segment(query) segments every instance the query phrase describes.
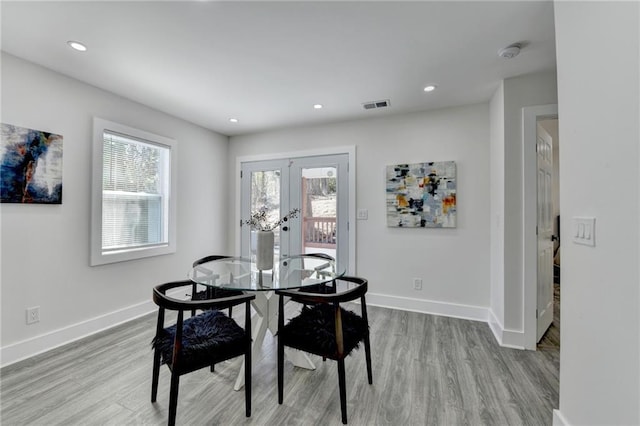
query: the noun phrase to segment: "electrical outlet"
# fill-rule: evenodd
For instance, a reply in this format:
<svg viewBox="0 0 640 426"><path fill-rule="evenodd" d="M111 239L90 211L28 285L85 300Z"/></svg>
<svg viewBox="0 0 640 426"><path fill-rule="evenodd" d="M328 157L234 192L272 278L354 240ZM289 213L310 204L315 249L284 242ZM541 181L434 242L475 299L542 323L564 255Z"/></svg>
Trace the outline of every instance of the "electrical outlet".
<svg viewBox="0 0 640 426"><path fill-rule="evenodd" d="M26 324L31 324L36 323L40 321L39 306L28 308L26 310Z"/></svg>
<svg viewBox="0 0 640 426"><path fill-rule="evenodd" d="M422 290L422 279L420 278L414 278L413 280L413 284L414 290Z"/></svg>

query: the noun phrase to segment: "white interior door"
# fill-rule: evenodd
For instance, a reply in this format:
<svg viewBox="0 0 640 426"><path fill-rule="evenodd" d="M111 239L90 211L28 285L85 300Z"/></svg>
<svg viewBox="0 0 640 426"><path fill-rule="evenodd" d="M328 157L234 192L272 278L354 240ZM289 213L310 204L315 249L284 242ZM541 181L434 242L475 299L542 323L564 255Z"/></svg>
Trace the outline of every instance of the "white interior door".
<svg viewBox="0 0 640 426"><path fill-rule="evenodd" d="M540 340L553 321L553 231L552 208L553 168L553 138L538 124L536 149L537 155L537 277L537 341Z"/></svg>
<svg viewBox="0 0 640 426"><path fill-rule="evenodd" d="M288 213L293 208L301 209L298 217L284 224L275 230L275 256L320 252L328 254L337 259L338 266L347 269L349 252L348 205L349 195L348 154L336 154L261 161L243 162L241 166L241 219L245 219L260 208L265 207L271 216L276 218ZM248 226L241 226L241 254L246 257L251 256L251 235Z"/></svg>

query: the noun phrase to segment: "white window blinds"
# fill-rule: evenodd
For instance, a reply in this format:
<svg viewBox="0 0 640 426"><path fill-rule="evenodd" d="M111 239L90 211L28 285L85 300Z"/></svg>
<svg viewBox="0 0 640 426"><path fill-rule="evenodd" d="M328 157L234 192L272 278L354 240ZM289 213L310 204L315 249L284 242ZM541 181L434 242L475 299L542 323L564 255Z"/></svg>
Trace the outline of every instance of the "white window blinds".
<svg viewBox="0 0 640 426"><path fill-rule="evenodd" d="M132 249L168 244L167 228L170 148L132 137L105 130L103 144L102 203L102 252Z"/></svg>

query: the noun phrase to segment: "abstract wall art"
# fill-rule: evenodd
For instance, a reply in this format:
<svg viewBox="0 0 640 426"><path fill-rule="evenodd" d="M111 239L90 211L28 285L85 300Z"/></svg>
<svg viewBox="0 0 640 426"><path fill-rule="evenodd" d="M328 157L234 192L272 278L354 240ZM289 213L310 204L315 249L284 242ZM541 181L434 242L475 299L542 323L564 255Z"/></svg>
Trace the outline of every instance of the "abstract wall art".
<svg viewBox="0 0 640 426"><path fill-rule="evenodd" d="M63 136L38 130L29 129L2 123L0 127L0 202L9 203L62 204Z"/></svg>
<svg viewBox="0 0 640 426"><path fill-rule="evenodd" d="M392 227L421 228L452 228L456 227L457 208L456 203L456 165L454 161L447 161L443 162L429 162L409 164L402 164L387 166L386 173L386 192L387 226Z"/></svg>

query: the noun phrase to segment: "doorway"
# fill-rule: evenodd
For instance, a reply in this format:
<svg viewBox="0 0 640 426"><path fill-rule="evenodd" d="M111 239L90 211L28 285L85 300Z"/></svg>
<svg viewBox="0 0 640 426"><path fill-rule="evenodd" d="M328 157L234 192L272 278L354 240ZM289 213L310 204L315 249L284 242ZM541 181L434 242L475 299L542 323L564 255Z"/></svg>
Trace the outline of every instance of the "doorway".
<svg viewBox="0 0 640 426"><path fill-rule="evenodd" d="M552 174L545 177L539 166L538 146L546 144L540 141L540 129L546 133L544 126L558 120L558 108L556 104L522 108L523 137L522 141L524 177L523 182L524 206L523 242L524 260L523 270L524 280L524 349L536 350L538 341L545 333L549 325L556 323L554 316L556 305L553 299L555 295L553 288L553 265L556 239L555 217L559 211L559 195L552 196L553 193L557 194L559 149L547 148L546 157L554 163ZM546 245L540 243L539 234L541 222L549 229L545 230ZM542 182L549 177L552 181L543 192L539 192ZM549 143L560 145L556 134ZM547 321L539 321L540 314L546 314ZM555 161L548 158L557 153ZM542 202L538 202L542 195L544 195ZM543 307L547 307L546 313Z"/></svg>
<svg viewBox="0 0 640 426"><path fill-rule="evenodd" d="M274 229L276 259L282 256L304 253L325 253L335 258L339 268L348 269L350 249L349 222L349 154L344 154L323 155L279 158L270 160L246 161L241 163L241 218L247 218L253 213L261 209L265 210L267 216L272 223L295 209L299 212L295 217ZM245 226L241 230L240 248L242 257L252 257L251 230Z"/></svg>
<svg viewBox="0 0 640 426"><path fill-rule="evenodd" d="M539 267L538 282L538 292L542 289L540 285L541 277L545 282L545 289L549 294L538 295L538 308L537 349L554 348L559 348L560 342L560 208L559 185L559 145L558 118L553 118L538 120L537 137L538 145L546 145L548 140L552 147L550 158L551 162L550 167L551 174L550 179L552 183L549 196L550 202L548 211L542 215L538 213L538 223L545 222L548 228L545 233L541 233L539 225L538 237L540 241L542 236L549 249L549 255L545 254L543 268ZM543 307L540 301L545 301L551 305ZM538 183L538 193L540 193L540 183ZM551 261L545 257L550 255ZM538 148L538 156L540 159L540 152ZM540 269L544 269L542 275Z"/></svg>

